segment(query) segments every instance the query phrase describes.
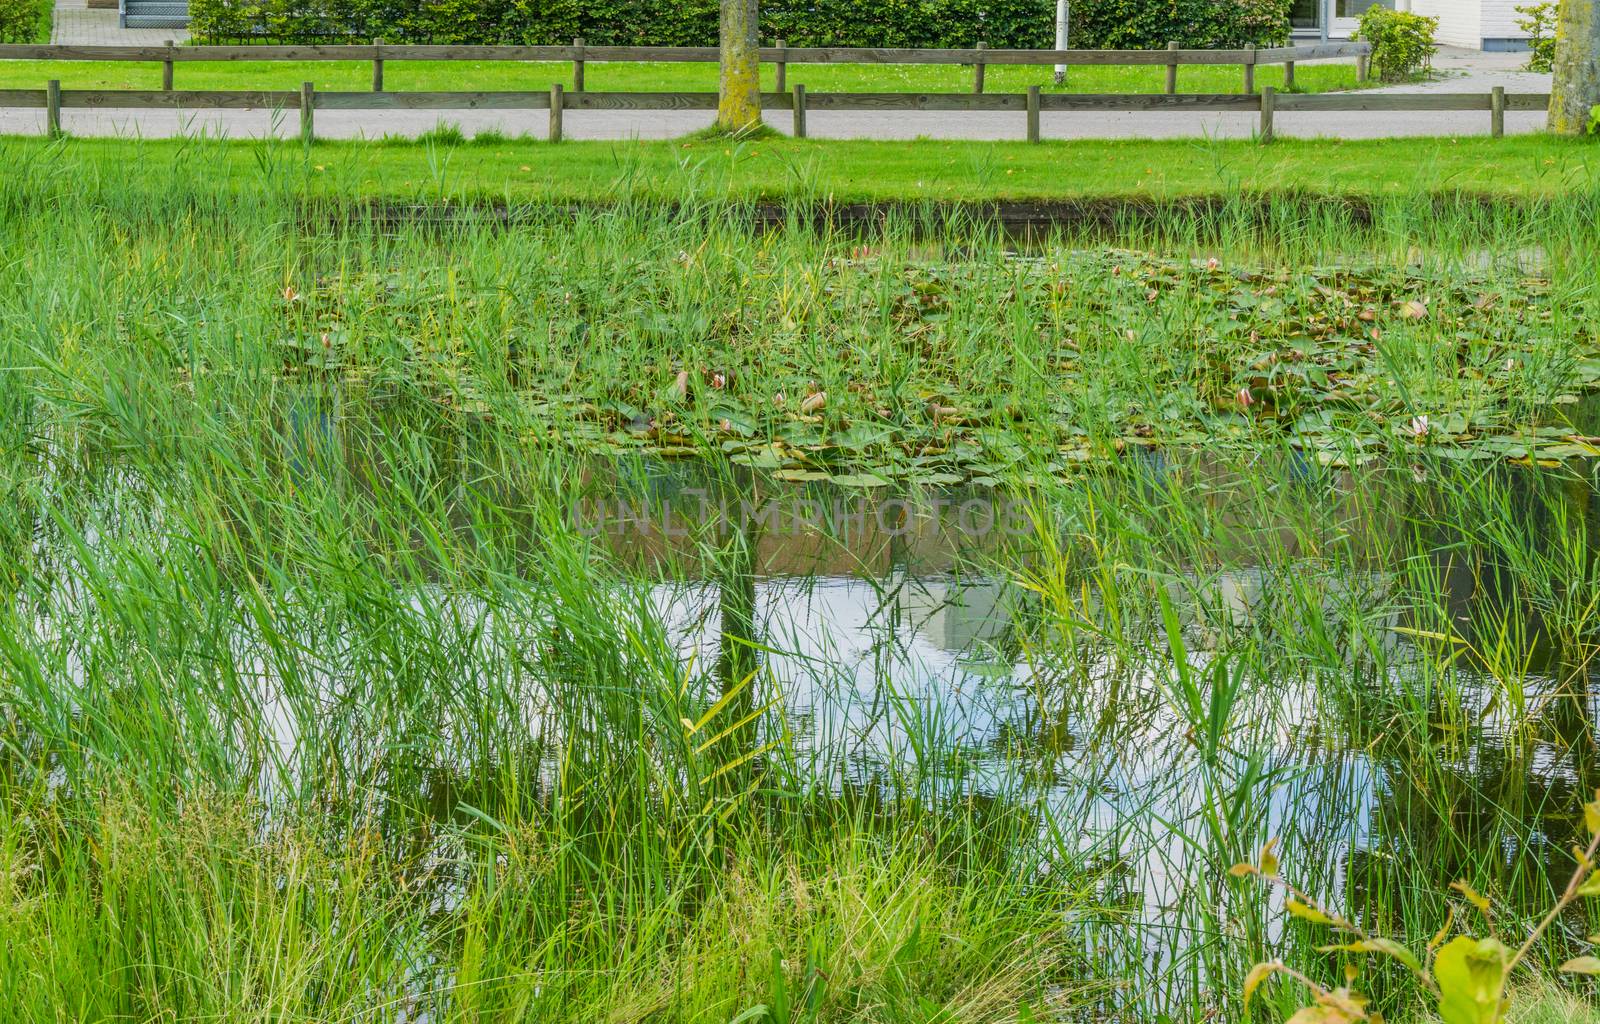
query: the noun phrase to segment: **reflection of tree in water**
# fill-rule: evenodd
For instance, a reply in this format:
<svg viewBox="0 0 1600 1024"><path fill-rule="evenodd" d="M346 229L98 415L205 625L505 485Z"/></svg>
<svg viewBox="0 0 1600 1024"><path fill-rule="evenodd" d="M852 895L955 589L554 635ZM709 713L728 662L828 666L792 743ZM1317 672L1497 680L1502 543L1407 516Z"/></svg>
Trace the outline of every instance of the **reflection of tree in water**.
<svg viewBox="0 0 1600 1024"><path fill-rule="evenodd" d="M1593 538L1600 535L1600 509L1593 486L1571 475L1505 467L1460 488L1433 483L1412 490L1402 514L1415 530L1416 554L1402 626L1454 638L1454 669L1433 686L1401 667L1401 679L1379 678L1358 687L1350 706L1352 738L1372 753L1378 778L1366 841L1349 855L1347 906L1365 926L1422 944L1445 920L1452 882L1465 880L1495 900L1500 923L1513 934L1550 907L1574 868L1570 847L1586 837L1580 809L1600 785L1595 732L1594 667L1596 620L1586 610L1596 555ZM1563 934L1568 943L1594 931L1574 917Z"/></svg>
<svg viewBox="0 0 1600 1024"><path fill-rule="evenodd" d="M1586 719L1570 734L1542 728L1543 743L1523 737L1481 738L1474 744L1441 743L1433 750L1399 739L1382 743L1375 751L1380 775L1366 843L1351 853L1349 877L1350 909L1372 929L1423 941L1444 921L1449 884L1463 879L1504 905L1503 919L1510 929L1547 911L1575 866L1569 850L1587 836L1580 809L1600 785L1594 735ZM1576 939L1588 934L1577 921L1568 936ZM1549 726L1563 715L1553 711Z"/></svg>
<svg viewBox="0 0 1600 1024"><path fill-rule="evenodd" d="M759 526L754 522L737 518L718 522L717 551L714 559L718 604L718 647L716 677L720 690L718 699L728 701L709 727L721 736L711 751L712 756L706 763L719 783L715 791L728 796L742 791L754 767L754 758L759 737L758 716L754 714L759 660L757 653L758 636L756 616L757 600L755 557L760 541Z"/></svg>
<svg viewBox="0 0 1600 1024"><path fill-rule="evenodd" d="M1414 525L1418 546L1441 601L1437 608L1418 607L1418 628L1446 628L1476 651L1492 650L1497 643L1513 642L1527 655L1526 668L1555 675L1563 684L1586 686L1600 639L1600 615L1592 601L1600 555L1600 490L1573 469L1502 467L1473 480L1449 476L1412 489L1403 509L1403 520Z"/></svg>

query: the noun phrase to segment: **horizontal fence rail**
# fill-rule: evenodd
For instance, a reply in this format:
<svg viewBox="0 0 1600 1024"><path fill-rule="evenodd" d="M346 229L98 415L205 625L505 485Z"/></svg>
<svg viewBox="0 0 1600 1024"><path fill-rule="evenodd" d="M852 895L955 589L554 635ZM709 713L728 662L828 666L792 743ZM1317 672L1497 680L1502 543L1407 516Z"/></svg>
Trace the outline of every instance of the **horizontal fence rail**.
<svg viewBox="0 0 1600 1024"><path fill-rule="evenodd" d="M1259 114L1261 139L1271 140L1277 112L1488 111L1492 135L1504 134L1504 112L1544 109L1547 94L1507 94L1499 87L1488 93L1281 93L1275 88L1254 89L1254 67L1283 63L1286 84L1292 84L1295 62L1356 59L1362 80L1372 49L1367 43L1215 50L1115 50L909 49L842 47L789 47L781 45L760 48L761 60L777 64L779 91L762 94L765 109L792 111L795 136L805 137L808 111L957 111L1025 114L1029 141L1039 141L1042 112L1239 112ZM0 45L0 60L161 62L165 68L162 90L62 89L56 80L39 89L0 90L0 107L46 109L49 132L59 134L62 109L299 110L302 138L312 139L315 110L549 110L551 139L560 139L565 110L714 111L718 98L713 92L593 92L583 89L585 62L718 62L719 50L709 47L589 46L579 42L571 46L438 46L385 44L308 46L82 46ZM318 91L311 82L296 90L180 90L172 87L175 62L371 61L374 70L372 91ZM572 62L574 89L555 82L547 89L516 91L383 91L383 65L390 61L458 61ZM829 93L782 85L788 64L897 64L974 65L976 72L971 93ZM1043 94L1038 85L1021 94L984 92L985 65L1056 66L1165 66L1168 74L1164 93L1114 94ZM1177 68L1187 65L1242 65L1244 90L1239 93L1178 94L1176 88Z"/></svg>
<svg viewBox="0 0 1600 1024"><path fill-rule="evenodd" d="M717 63L720 55L717 47L432 45L379 44L290 46L270 45L220 46L202 45L122 46L0 45L0 60L182 62L293 61L436 61ZM808 64L872 64L1078 66L1258 65L1370 57L1370 44L1354 43L1315 46L1235 49L1085 50L959 49L827 47L762 47L759 52L763 63Z"/></svg>
<svg viewBox="0 0 1600 1024"><path fill-rule="evenodd" d="M369 62L372 67L372 93L384 92L385 64L395 61L551 62L572 64L572 93L584 96L587 62L718 63L721 53L717 47L590 46L577 39L571 46L462 46L392 45L376 40L362 45L216 45L108 46L0 45L0 60L151 62L163 65L162 91L175 92L176 66L181 63L278 62ZM987 66L1162 66L1166 68L1165 95L1175 96L1181 66L1239 66L1242 70L1242 94L1255 95L1255 68L1260 65L1283 64L1285 87L1293 87L1296 61L1356 59L1358 80L1366 81L1371 48L1367 43L1240 49L1180 49L1175 42L1163 50L1046 50L990 49L983 43L968 49L826 47L788 47L781 42L759 50L759 61L775 65L777 92L788 95L787 73L789 65L959 65L972 67L972 95L984 95ZM654 109L700 109L698 99ZM1011 109L979 106L940 108L924 105L921 109ZM893 109L879 104L861 109Z"/></svg>
<svg viewBox="0 0 1600 1024"><path fill-rule="evenodd" d="M1270 86L1259 95L1221 94L1042 94L1036 85L1024 94L877 93L813 93L798 85L792 92L761 94L764 109L792 111L796 136L805 137L805 118L808 111L962 111L1026 113L1029 140L1038 141L1040 112L1239 112L1260 114L1262 139L1271 139L1277 112L1485 111L1491 114L1491 135L1503 135L1505 111L1539 111L1548 107L1549 94L1508 94L1498 88L1488 93L1374 93L1282 95ZM0 89L0 107L47 109L51 132L59 132L61 109L299 110L303 135L309 140L315 110L551 110L551 137L559 140L563 110L711 111L717 108L718 95L710 92L568 92L558 83L548 91L451 91L417 92L320 91L308 82L299 91L65 90L52 80L45 89Z"/></svg>

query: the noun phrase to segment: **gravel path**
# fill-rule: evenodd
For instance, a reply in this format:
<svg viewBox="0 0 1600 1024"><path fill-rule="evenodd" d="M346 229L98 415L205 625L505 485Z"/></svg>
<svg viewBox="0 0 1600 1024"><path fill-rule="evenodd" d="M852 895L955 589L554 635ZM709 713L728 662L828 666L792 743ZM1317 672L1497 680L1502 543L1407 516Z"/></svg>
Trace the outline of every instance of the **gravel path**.
<svg viewBox="0 0 1600 1024"><path fill-rule="evenodd" d="M67 109L62 116L64 130L79 136L161 137L182 134L237 137L293 136L298 132L296 111L131 111ZM900 140L916 139L1021 140L1026 133L1022 114L942 112L810 112L808 133L815 138ZM1051 139L1250 138L1259 125L1254 113L1131 112L1121 113L1045 112L1041 117L1042 134ZM358 112L318 111L315 131L322 138L368 138L386 135L415 136L448 121L470 135L492 129L510 136L544 137L548 116L545 111ZM1488 134L1489 118L1485 112L1277 113L1276 128L1280 137L1364 138ZM1547 92L1551 77L1520 72L1522 55L1446 51L1435 61L1442 77L1427 83L1388 88L1381 91L1487 92L1497 84L1510 92ZM668 139L709 126L711 112L568 111L563 121L569 139ZM0 110L0 134L36 134L44 131L44 111L5 109ZM1507 133L1533 133L1545 125L1542 111L1511 111L1506 116ZM781 132L790 130L788 113L775 111L768 121ZM82 15L109 15L115 33L115 13L77 9ZM150 33L170 37L170 29Z"/></svg>

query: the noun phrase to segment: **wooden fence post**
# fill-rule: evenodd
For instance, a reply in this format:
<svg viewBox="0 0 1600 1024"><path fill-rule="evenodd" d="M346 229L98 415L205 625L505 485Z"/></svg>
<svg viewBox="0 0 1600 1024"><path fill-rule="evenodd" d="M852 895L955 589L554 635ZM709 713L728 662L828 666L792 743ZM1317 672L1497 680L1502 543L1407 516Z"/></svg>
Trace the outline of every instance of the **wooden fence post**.
<svg viewBox="0 0 1600 1024"><path fill-rule="evenodd" d="M1243 78L1244 94L1249 95L1255 94L1255 66L1257 50L1253 47L1248 50L1243 70Z"/></svg>
<svg viewBox="0 0 1600 1024"><path fill-rule="evenodd" d="M1503 138L1505 130L1505 90L1503 86L1495 86L1491 93L1491 134L1494 139Z"/></svg>
<svg viewBox="0 0 1600 1024"><path fill-rule="evenodd" d="M1175 95L1177 90L1178 64L1176 56L1169 56L1166 73L1166 86L1165 91L1167 95ZM1168 43L1167 50L1174 54L1179 48L1179 42L1173 41Z"/></svg>
<svg viewBox="0 0 1600 1024"><path fill-rule="evenodd" d="M787 92L786 73L787 69L786 52L786 40L778 39L775 43L779 53L776 63L776 70L775 91L779 93Z"/></svg>
<svg viewBox="0 0 1600 1024"><path fill-rule="evenodd" d="M50 139L58 138L62 136L61 117L61 94L60 81L52 79L47 82L46 94L47 126L47 134Z"/></svg>
<svg viewBox="0 0 1600 1024"><path fill-rule="evenodd" d="M573 88L575 92L585 92L585 62L583 58L584 37L576 37L573 41L573 46L578 51L575 57L573 68Z"/></svg>
<svg viewBox="0 0 1600 1024"><path fill-rule="evenodd" d="M164 44L168 52L167 58L163 62L163 91L174 91L174 63L172 54L175 47L174 40L165 40Z"/></svg>
<svg viewBox="0 0 1600 1024"><path fill-rule="evenodd" d="M1260 131L1260 141L1264 144L1271 143L1275 138L1274 120L1276 95L1277 90L1271 86L1265 86L1261 94Z"/></svg>
<svg viewBox="0 0 1600 1024"><path fill-rule="evenodd" d="M1041 138L1040 113L1040 99L1041 87L1036 84L1028 86L1027 99L1027 140L1031 143L1039 143Z"/></svg>
<svg viewBox="0 0 1600 1024"><path fill-rule="evenodd" d="M974 69L974 80L973 93L978 94L983 94L985 86L985 65L983 55L981 51L976 59ZM975 48L980 51L988 49L985 41L978 41Z"/></svg>
<svg viewBox="0 0 1600 1024"><path fill-rule="evenodd" d="M373 62L372 91L376 93L384 92L384 62L381 56L381 48L384 41L380 38L375 38L372 42L375 54Z"/></svg>
<svg viewBox="0 0 1600 1024"><path fill-rule="evenodd" d="M1295 86L1295 63L1293 60L1285 61L1284 82L1284 88L1286 91L1293 90Z"/></svg>
<svg viewBox="0 0 1600 1024"><path fill-rule="evenodd" d="M804 84L797 83L794 87L792 105L793 127L792 135L796 138L803 139L807 137L807 109L806 88Z"/></svg>
<svg viewBox="0 0 1600 1024"><path fill-rule="evenodd" d="M314 116L315 94L314 84L310 82L304 82L301 87L300 106L300 131L303 144L308 147L312 144L314 136Z"/></svg>
<svg viewBox="0 0 1600 1024"><path fill-rule="evenodd" d="M1357 75L1358 83L1367 83L1370 72L1370 67L1369 56L1364 54L1357 57Z"/></svg>
<svg viewBox="0 0 1600 1024"><path fill-rule="evenodd" d="M550 100L549 127L548 138L551 143L562 142L563 134L564 86L559 81L551 85Z"/></svg>

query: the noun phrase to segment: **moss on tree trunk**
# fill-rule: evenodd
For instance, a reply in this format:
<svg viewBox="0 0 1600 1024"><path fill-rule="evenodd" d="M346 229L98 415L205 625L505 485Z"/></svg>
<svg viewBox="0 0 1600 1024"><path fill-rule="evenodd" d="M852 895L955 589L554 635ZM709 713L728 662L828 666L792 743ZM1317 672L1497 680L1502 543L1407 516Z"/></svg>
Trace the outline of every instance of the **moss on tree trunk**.
<svg viewBox="0 0 1600 1024"><path fill-rule="evenodd" d="M758 24L758 0L721 0L720 35L721 56L717 126L726 131L741 132L757 127L761 124Z"/></svg>
<svg viewBox="0 0 1600 1024"><path fill-rule="evenodd" d="M1554 65L1554 81L1547 125L1552 132L1567 134L1582 134L1590 123L1592 109L1600 105L1600 0L1561 0L1558 14L1557 43Z"/></svg>

